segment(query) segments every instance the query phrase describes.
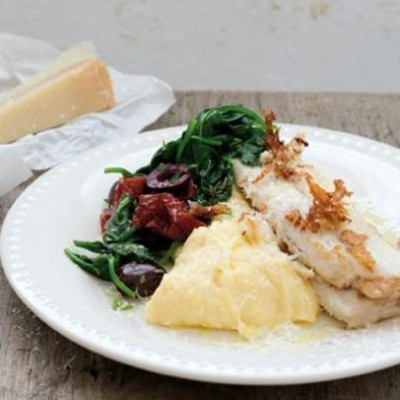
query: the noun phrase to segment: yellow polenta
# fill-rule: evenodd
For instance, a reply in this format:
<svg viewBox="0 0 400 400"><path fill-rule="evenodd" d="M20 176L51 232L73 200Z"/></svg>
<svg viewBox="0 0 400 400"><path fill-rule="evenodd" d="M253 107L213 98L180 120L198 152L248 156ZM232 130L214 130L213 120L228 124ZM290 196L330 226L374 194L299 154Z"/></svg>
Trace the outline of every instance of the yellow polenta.
<svg viewBox="0 0 400 400"><path fill-rule="evenodd" d="M214 221L210 226L195 229L185 243L177 258L173 269L164 277L162 282L146 306L146 315L149 322L161 325L175 327L202 327L206 328L234 330L247 337L251 336L262 328L267 327L272 328L286 322L315 322L318 311L318 305L315 293L309 282L297 273L293 263L287 255L281 252L269 225L248 208L247 204L236 195L229 203L233 214Z"/></svg>

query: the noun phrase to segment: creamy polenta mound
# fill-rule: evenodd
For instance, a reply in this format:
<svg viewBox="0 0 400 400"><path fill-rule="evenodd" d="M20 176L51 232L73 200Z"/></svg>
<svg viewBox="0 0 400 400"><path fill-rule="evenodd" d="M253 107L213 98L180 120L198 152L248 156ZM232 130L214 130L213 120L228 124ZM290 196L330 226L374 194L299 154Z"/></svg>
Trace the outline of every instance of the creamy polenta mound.
<svg viewBox="0 0 400 400"><path fill-rule="evenodd" d="M285 323L315 323L319 309L315 292L303 272L290 257L280 250L270 226L256 212L252 211L243 198L236 192L228 203L231 214L221 215L208 226L195 229L188 238L176 259L174 267L163 279L161 284L146 305L146 316L148 321L155 324L172 327L198 327L238 331L243 336L249 338L260 332L262 328L274 328Z"/></svg>

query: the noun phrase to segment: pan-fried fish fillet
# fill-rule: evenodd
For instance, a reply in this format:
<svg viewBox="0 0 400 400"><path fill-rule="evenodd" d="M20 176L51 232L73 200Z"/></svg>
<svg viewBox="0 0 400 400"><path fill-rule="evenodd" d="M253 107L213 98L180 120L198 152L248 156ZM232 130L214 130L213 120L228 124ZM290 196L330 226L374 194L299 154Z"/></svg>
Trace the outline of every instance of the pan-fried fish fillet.
<svg viewBox="0 0 400 400"><path fill-rule="evenodd" d="M352 287L358 289L366 296L370 298L400 298L400 253L398 248L385 240L376 227L363 216L362 210L358 210L356 203L346 206L350 220L342 223L335 229L325 229L315 232L301 229L288 218L294 210L304 217L308 214L313 202L313 197L310 191L305 177L300 177L295 181L280 180L273 171L258 179L263 173L263 169L244 166L239 162L235 160L235 175L238 185L242 187L255 208L263 212L273 227L280 241L284 242L291 252L299 256L301 262L312 268L322 277L333 286L340 288ZM313 174L312 168L308 167L308 173Z"/></svg>
<svg viewBox="0 0 400 400"><path fill-rule="evenodd" d="M320 305L336 318L346 323L349 328L356 328L366 326L381 320L397 316L399 315L400 305L400 300L386 300L388 299L373 300L361 295L356 289L338 289L327 283L322 279L317 276L312 282L318 297Z"/></svg>
<svg viewBox="0 0 400 400"><path fill-rule="evenodd" d="M307 143L303 136L296 136L287 145L280 142L278 132L270 133L269 150L261 155L262 167L248 167L238 161L234 161L234 170L236 182L256 209L261 211L274 230L280 242L284 244L292 254L298 256L299 261L313 270L316 274L317 283L316 287L321 303L331 314L353 326L358 326L396 315L400 315L400 270L400 252L397 244L387 240L381 233L375 224L365 217L365 212L352 198L343 181L339 180L330 183L312 166L302 162L300 156ZM351 302L348 306L353 308L350 312L341 306L339 298ZM367 308L372 309L369 315Z"/></svg>

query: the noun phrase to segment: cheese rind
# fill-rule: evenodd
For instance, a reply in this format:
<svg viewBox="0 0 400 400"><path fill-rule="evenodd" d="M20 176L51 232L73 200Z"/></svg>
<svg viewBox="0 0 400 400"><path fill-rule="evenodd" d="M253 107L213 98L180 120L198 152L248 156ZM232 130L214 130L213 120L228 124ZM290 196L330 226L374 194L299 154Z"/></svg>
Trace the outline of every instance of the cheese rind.
<svg viewBox="0 0 400 400"><path fill-rule="evenodd" d="M0 143L6 143L14 141L29 133L34 133L61 125L75 118L87 113L105 110L115 106L113 87L106 66L92 53L88 51L79 51L75 50L62 54L58 60L44 73L40 74L6 94L0 97Z"/></svg>

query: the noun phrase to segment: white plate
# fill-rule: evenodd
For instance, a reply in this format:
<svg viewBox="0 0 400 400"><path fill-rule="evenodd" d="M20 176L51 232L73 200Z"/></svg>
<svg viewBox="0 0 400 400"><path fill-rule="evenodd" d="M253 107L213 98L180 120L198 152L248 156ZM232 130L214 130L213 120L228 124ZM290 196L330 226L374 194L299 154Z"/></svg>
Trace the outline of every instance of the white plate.
<svg viewBox="0 0 400 400"><path fill-rule="evenodd" d="M142 306L137 306L131 311L113 311L107 291L109 285L90 276L67 260L62 251L75 239L95 239L98 235L98 217L109 188L116 177L103 174L103 167L116 165L134 169L147 163L152 154L163 142L177 137L183 131L181 126L135 136L94 149L48 172L34 182L17 200L5 220L1 237L1 257L7 278L18 295L29 308L51 327L75 342L93 351L123 363L164 374L205 381L239 384L288 384L326 380L350 376L380 369L400 362L400 320L391 320L366 330L348 332L332 328L316 328L310 332L287 327L253 342L242 341L234 334L160 328L147 324L144 319ZM291 135L300 130L307 132L311 145L306 151L306 158L314 162L329 174L346 179L349 188L370 199L377 209L396 222L400 223L400 186L400 151L392 147L357 136L317 128L283 125L283 136Z"/></svg>

